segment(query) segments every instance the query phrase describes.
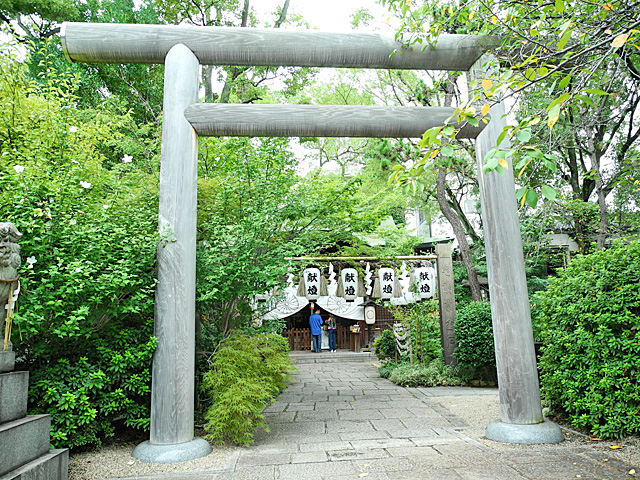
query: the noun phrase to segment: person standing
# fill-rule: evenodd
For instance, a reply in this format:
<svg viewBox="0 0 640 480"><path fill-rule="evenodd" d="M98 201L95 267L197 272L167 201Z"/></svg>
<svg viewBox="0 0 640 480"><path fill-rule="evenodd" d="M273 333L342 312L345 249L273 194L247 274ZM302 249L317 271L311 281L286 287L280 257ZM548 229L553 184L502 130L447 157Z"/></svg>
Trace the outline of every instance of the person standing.
<svg viewBox="0 0 640 480"><path fill-rule="evenodd" d="M311 314L309 318L309 322L311 329L312 338L313 352L321 352L321 336L322 332L321 327L323 321L320 315L320 309L318 308L314 309L314 303L311 303L310 306L311 310Z"/></svg>
<svg viewBox="0 0 640 480"><path fill-rule="evenodd" d="M330 314L327 322L327 326L329 346L329 352L336 352L336 321L334 317Z"/></svg>

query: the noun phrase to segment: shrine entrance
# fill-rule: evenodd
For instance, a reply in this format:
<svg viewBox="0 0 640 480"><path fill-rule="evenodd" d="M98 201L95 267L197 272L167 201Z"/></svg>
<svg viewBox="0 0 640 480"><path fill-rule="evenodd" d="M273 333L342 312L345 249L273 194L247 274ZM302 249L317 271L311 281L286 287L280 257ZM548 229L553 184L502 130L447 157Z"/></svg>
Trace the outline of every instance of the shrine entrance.
<svg viewBox="0 0 640 480"><path fill-rule="evenodd" d="M423 50L407 48L393 39L379 34L351 33L345 34L274 29L91 23L64 23L61 29L62 48L69 61L115 63L165 63L165 74L160 183L159 226L161 241L158 249L155 328L158 341L153 361L150 441L138 446L133 455L148 462L177 462L206 455L211 449L206 441L194 438L195 321L195 263L198 136L324 136L394 138L420 138L427 129L449 123L459 130L458 138L475 138L479 180L501 403L501 420L487 427L487 437L493 440L522 443L545 443L561 441L564 435L556 425L558 435L549 436L548 422L543 422L512 166L510 159L504 174L482 172L483 160L506 125L504 104L495 102L488 113L489 125L478 127L450 122L454 108L326 105L203 104L198 102L200 65L337 67L344 68L418 69L468 71L477 84L491 77L481 57L486 51L500 43L500 39L466 35L443 35ZM508 150L508 138L500 144Z"/></svg>

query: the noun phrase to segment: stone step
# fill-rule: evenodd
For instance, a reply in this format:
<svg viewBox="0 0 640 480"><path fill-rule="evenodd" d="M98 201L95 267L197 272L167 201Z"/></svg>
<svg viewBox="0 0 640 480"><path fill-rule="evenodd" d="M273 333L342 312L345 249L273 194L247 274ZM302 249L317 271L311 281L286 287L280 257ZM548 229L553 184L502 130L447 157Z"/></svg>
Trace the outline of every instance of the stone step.
<svg viewBox="0 0 640 480"><path fill-rule="evenodd" d="M4 475L0 476L0 480L66 480L68 477L68 471L69 453L68 449L58 449L56 450L51 450L44 455L28 463L13 470Z"/></svg>
<svg viewBox="0 0 640 480"><path fill-rule="evenodd" d="M0 424L12 421L26 416L27 409L28 389L28 382L29 374L24 370L19 372L0 373Z"/></svg>
<svg viewBox="0 0 640 480"><path fill-rule="evenodd" d="M51 417L47 415L32 415L9 422L0 425L0 477L48 453L49 451Z"/></svg>
<svg viewBox="0 0 640 480"><path fill-rule="evenodd" d="M307 352L290 352L289 356L294 362L299 364L306 363L339 363L362 362L366 362L377 361L377 357L371 352L353 352L343 351L333 352L323 351L319 353Z"/></svg>

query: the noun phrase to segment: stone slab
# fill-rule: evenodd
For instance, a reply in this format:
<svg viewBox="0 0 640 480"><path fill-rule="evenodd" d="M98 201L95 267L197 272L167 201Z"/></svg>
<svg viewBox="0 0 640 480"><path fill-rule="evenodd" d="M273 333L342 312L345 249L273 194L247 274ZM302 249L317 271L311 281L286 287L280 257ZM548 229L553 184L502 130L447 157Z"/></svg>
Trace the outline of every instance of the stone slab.
<svg viewBox="0 0 640 480"><path fill-rule="evenodd" d="M0 424L1 424L25 417L27 412L28 384L29 374L25 371L19 372L0 373Z"/></svg>
<svg viewBox="0 0 640 480"><path fill-rule="evenodd" d="M202 438L196 437L193 441L176 444L153 444L148 441L143 442L136 447L132 452L132 456L145 463L170 463L186 461L206 456L212 451L210 444Z"/></svg>
<svg viewBox="0 0 640 480"><path fill-rule="evenodd" d="M55 450L51 450L46 454L0 477L0 480L66 480L68 477L68 471L69 453L68 449L59 449Z"/></svg>
<svg viewBox="0 0 640 480"><path fill-rule="evenodd" d="M558 425L552 422L546 420L541 423L528 425L508 423L500 421L494 421L489 424L486 429L486 437L491 440L507 443L522 444L553 444L563 442L564 436Z"/></svg>
<svg viewBox="0 0 640 480"><path fill-rule="evenodd" d="M49 415L32 415L0 425L0 476L12 471L48 453L49 452L50 430L51 419Z"/></svg>

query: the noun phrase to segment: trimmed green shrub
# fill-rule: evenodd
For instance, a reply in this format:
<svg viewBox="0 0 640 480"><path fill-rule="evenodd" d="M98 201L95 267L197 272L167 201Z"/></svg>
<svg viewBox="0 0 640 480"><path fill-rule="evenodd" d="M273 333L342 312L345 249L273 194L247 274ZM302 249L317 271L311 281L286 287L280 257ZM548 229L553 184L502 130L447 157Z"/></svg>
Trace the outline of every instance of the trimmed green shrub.
<svg viewBox="0 0 640 480"><path fill-rule="evenodd" d="M237 332L221 342L217 351L212 358L210 370L204 374L202 388L207 395L213 399L213 403L205 414L207 434L205 438L221 443L228 442L247 446L252 443L255 429L262 426L268 431L262 412L265 406L273 401L278 394L286 387L286 383L294 369L288 354L289 349L287 339L277 334L262 334L249 337Z"/></svg>
<svg viewBox="0 0 640 480"><path fill-rule="evenodd" d="M479 376L483 378L493 379L496 377L495 370L496 366L493 333L490 304L485 302L471 302L458 310L454 326L457 345L453 353L461 369L466 370L471 377Z"/></svg>
<svg viewBox="0 0 640 480"><path fill-rule="evenodd" d="M391 359L395 358L396 354L396 345L394 335L392 329L382 330L380 337L376 338L373 344L374 352L378 359L383 360Z"/></svg>
<svg viewBox="0 0 640 480"><path fill-rule="evenodd" d="M457 374L456 368L446 365L442 359L435 359L426 365L418 363L412 364L405 362L397 364L390 372L388 379L398 385L406 387L411 387L454 386L461 385L464 383Z"/></svg>
<svg viewBox="0 0 640 480"><path fill-rule="evenodd" d="M564 417L576 427L583 428L602 438L613 438L640 433L640 307L640 240L627 244L618 243L611 248L575 258L566 270L562 271L558 278L551 280L548 291L540 295L541 301L544 345L540 362L542 397L554 413Z"/></svg>

